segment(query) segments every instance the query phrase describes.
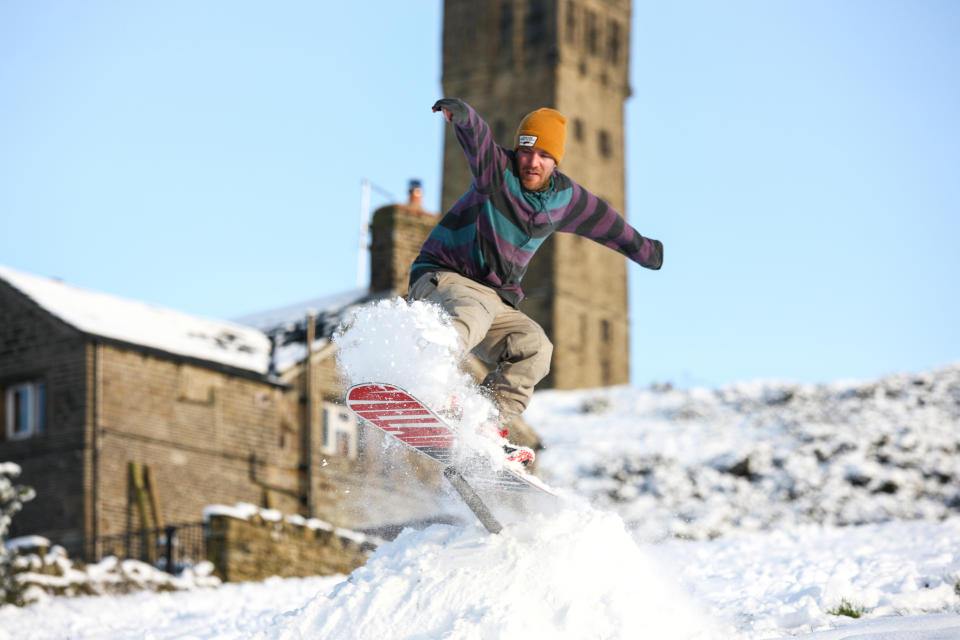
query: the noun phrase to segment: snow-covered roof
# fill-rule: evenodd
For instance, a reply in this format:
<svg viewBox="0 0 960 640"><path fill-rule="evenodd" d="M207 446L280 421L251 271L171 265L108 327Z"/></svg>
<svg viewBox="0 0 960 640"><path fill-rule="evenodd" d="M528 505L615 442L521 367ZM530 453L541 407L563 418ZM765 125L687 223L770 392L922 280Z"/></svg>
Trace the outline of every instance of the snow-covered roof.
<svg viewBox="0 0 960 640"><path fill-rule="evenodd" d="M307 316L314 315L315 339L313 347L315 351L323 347L344 318L360 305L387 295L386 293L370 294L365 289L354 289L337 294L246 315L236 319L238 323L259 329L271 337L275 344L273 359L274 372L281 374L292 366L304 360L306 356Z"/></svg>
<svg viewBox="0 0 960 640"><path fill-rule="evenodd" d="M0 278L32 300L52 315L84 333L160 350L168 353L199 359L265 375L269 370L271 346L269 337L255 328L228 321L204 318L180 312L69 285L57 280L28 274L0 265Z"/></svg>
<svg viewBox="0 0 960 640"><path fill-rule="evenodd" d="M304 321L307 314L321 315L331 310L338 310L351 305L367 295L367 289L354 289L333 295L309 300L249 314L233 319L238 323L269 333L281 327L292 327Z"/></svg>

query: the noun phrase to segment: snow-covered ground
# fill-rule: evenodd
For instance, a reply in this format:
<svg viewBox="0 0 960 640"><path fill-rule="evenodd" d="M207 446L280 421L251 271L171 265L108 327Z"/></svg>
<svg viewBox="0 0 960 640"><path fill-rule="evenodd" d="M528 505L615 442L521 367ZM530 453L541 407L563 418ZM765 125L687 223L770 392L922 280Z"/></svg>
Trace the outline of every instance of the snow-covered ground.
<svg viewBox="0 0 960 640"><path fill-rule="evenodd" d="M218 588L170 593L52 599L23 608L0 607L0 639L234 639L531 638L782 638L835 628L844 634L821 637L864 640L960 638L958 597L951 582L960 571L960 517L943 522L903 522L842 528L803 527L790 531L733 536L709 542L675 542L637 546L614 513L579 508L529 515L493 537L477 525L466 527L436 525L419 532L410 530L380 548L366 565L349 576L227 584ZM826 613L844 600L869 610L861 620Z"/></svg>
<svg viewBox="0 0 960 640"><path fill-rule="evenodd" d="M571 393L539 392L526 415L549 444L542 456L546 478L618 512L643 539L654 540L666 536L705 540L735 532L768 530L806 524L854 525L898 519L940 519L960 513L960 365L920 374L901 374L870 382L850 382L819 386L766 382L737 385L718 390L643 390L619 388Z"/></svg>
<svg viewBox="0 0 960 640"><path fill-rule="evenodd" d="M23 608L0 607L0 638L251 638L272 639L455 638L780 638L801 636L821 640L960 639L960 365L926 373L813 387L768 382L711 390L643 390L626 388L537 394L527 416L547 445L540 455L541 475L561 492L562 500L540 500L523 510L494 504L507 526L495 537L475 523L408 530L376 551L366 565L347 577L277 580L174 593L52 599ZM459 379L445 360L449 336L427 309L386 302L367 310L339 339L348 375L389 380L414 391ZM461 387L456 391L469 419L483 420L490 407ZM838 613L842 610L863 614L858 620Z"/></svg>

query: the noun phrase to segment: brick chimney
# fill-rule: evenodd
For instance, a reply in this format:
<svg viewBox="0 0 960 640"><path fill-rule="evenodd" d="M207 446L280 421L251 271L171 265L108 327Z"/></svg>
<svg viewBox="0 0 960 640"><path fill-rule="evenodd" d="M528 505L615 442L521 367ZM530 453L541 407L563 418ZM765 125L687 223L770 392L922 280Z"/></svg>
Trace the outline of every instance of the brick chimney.
<svg viewBox="0 0 960 640"><path fill-rule="evenodd" d="M414 179L409 182L408 203L388 205L375 210L371 220L370 269L370 289L371 293L388 292L395 295L403 295L407 292L409 270L424 241L438 220L436 216L425 211L422 206L423 193L421 181Z"/></svg>

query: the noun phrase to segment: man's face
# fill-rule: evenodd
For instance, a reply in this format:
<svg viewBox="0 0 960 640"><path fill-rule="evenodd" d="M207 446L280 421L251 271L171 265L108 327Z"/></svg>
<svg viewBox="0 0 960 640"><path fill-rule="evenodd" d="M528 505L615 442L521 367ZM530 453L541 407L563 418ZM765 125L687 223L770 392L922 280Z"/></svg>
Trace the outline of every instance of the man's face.
<svg viewBox="0 0 960 640"><path fill-rule="evenodd" d="M531 191L537 191L545 189L550 183L550 178L557 165L555 159L547 152L535 147L519 147L516 152L516 160L519 177L524 188Z"/></svg>

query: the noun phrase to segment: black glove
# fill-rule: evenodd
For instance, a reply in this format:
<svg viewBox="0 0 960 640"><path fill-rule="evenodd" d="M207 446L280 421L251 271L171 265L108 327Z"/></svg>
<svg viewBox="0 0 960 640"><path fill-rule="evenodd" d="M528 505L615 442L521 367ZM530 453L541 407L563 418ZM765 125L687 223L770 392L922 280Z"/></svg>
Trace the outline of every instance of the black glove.
<svg viewBox="0 0 960 640"><path fill-rule="evenodd" d="M445 109L451 113L451 121L456 124L466 124L469 119L469 113L466 104L458 98L444 98L436 101L431 110L435 112Z"/></svg>

